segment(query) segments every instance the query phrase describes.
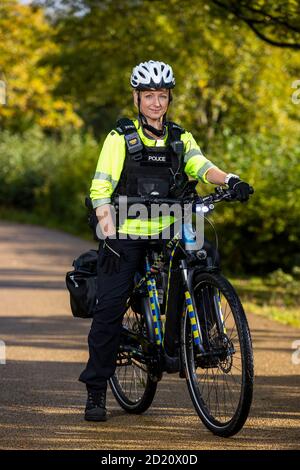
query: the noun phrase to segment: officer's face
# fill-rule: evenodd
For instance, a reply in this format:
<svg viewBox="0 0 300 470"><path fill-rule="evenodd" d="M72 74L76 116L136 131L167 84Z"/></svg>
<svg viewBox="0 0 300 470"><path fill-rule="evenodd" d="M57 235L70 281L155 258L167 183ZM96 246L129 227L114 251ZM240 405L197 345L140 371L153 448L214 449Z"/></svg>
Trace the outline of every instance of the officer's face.
<svg viewBox="0 0 300 470"><path fill-rule="evenodd" d="M154 120L159 120L166 112L168 107L169 101L169 90L165 89L161 89L159 90L148 90L140 92L140 108L141 112L147 119ZM137 105L137 95L135 95L135 102Z"/></svg>

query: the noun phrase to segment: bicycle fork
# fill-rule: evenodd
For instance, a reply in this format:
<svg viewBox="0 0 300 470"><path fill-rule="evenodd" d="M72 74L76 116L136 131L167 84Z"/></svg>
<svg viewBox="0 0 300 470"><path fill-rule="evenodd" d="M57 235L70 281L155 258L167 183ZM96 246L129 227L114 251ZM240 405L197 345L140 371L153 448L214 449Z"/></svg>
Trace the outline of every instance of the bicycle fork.
<svg viewBox="0 0 300 470"><path fill-rule="evenodd" d="M180 266L183 277L184 288L185 302L185 307L184 314L187 312L189 316L191 324L193 339L195 345L201 354L205 352L203 345L203 339L200 325L198 315L195 314L195 303L192 288L193 269L188 269L186 260L180 260Z"/></svg>
<svg viewBox="0 0 300 470"><path fill-rule="evenodd" d="M187 310L190 319L191 325L194 344L200 353L205 353L203 338L198 314L196 314L196 305L193 293L192 285L192 281L195 269L191 268L188 269L186 260L181 260L180 265L182 272L185 291L185 308L184 315ZM218 295L214 293L213 298L219 331L226 334L226 329L224 321L220 299Z"/></svg>

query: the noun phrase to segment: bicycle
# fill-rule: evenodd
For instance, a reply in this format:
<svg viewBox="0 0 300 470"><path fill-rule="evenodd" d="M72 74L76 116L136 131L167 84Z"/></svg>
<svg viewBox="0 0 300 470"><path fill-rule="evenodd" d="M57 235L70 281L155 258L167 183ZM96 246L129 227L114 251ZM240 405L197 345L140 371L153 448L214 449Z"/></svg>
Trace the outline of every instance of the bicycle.
<svg viewBox="0 0 300 470"><path fill-rule="evenodd" d="M179 263L184 289L184 301L180 329L180 364L179 377L185 378L194 407L205 426L214 434L224 437L232 436L241 430L248 416L251 407L253 388L253 356L250 332L245 313L239 298L232 285L221 273L218 267L211 265L201 249L201 256L197 253L186 253ZM164 358L164 332L162 318L167 305L162 308L157 288L158 283L165 297L167 293L165 274L170 271L175 250L179 248L180 240L175 235L167 244L168 250L158 251L154 240L147 252L144 262L144 272L137 272L135 278L135 286L126 306L115 374L110 380L111 389L119 405L129 413L144 413L150 406L156 393L157 385L165 371ZM175 200L182 204L188 200L192 203L195 210L200 207L202 211L211 212L215 204L222 201L234 201L235 192L218 186L213 194L201 197L194 192L188 198ZM129 203L142 202L147 205L153 204L174 203L174 199L159 198L155 197L127 198Z"/></svg>

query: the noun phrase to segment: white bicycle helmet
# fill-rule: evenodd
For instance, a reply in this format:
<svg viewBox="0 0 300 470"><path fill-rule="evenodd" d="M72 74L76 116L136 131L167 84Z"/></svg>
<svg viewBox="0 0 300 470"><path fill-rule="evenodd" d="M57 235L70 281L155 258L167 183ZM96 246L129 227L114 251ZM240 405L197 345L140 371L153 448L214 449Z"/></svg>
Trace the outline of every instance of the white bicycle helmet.
<svg viewBox="0 0 300 470"><path fill-rule="evenodd" d="M155 88L153 89L168 88L166 89L174 88L175 84L175 80L171 66L163 62L150 60L150 61L141 63L132 69L131 82L132 87L138 90L145 90Z"/></svg>

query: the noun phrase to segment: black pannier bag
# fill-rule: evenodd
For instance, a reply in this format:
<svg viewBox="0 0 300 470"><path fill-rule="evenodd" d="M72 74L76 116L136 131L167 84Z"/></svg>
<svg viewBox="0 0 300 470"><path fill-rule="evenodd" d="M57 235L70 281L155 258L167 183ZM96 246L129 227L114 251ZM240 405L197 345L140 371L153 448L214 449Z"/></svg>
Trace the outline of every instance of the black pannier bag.
<svg viewBox="0 0 300 470"><path fill-rule="evenodd" d="M97 304L97 265L98 251L92 249L80 255L80 256L73 261L74 270L66 273L66 285L70 295L70 304L73 316L83 318L92 318Z"/></svg>

